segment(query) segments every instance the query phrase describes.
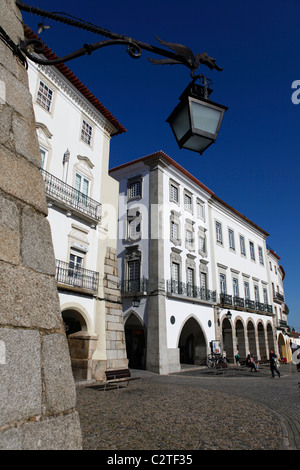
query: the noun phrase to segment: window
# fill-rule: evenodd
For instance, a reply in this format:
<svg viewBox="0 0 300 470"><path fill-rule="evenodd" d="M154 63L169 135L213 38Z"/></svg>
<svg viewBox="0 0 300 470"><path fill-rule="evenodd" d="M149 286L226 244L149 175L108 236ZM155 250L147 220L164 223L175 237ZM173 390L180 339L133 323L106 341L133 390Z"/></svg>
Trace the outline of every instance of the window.
<svg viewBox="0 0 300 470"><path fill-rule="evenodd" d="M178 224L173 221L171 221L171 240L178 241L179 237L179 228Z"/></svg>
<svg viewBox="0 0 300 470"><path fill-rule="evenodd" d="M193 234L191 230L186 230L186 247L191 250L193 249Z"/></svg>
<svg viewBox="0 0 300 470"><path fill-rule="evenodd" d="M235 247L234 234L233 230L229 229L228 233L229 239L229 248L233 250L235 250Z"/></svg>
<svg viewBox="0 0 300 470"><path fill-rule="evenodd" d="M191 268L187 268L187 295L189 296L193 296L194 280L194 270Z"/></svg>
<svg viewBox="0 0 300 470"><path fill-rule="evenodd" d="M226 278L225 274L220 274L220 290L221 294L226 294Z"/></svg>
<svg viewBox="0 0 300 470"><path fill-rule="evenodd" d="M89 189L89 180L85 177L78 173L76 173L75 176L75 186L74 197L75 203L79 206L87 206L87 200Z"/></svg>
<svg viewBox="0 0 300 470"><path fill-rule="evenodd" d="M140 220L138 219L128 220L128 238L131 239L135 240L139 238L140 238L140 230L141 232L140 224Z"/></svg>
<svg viewBox="0 0 300 470"><path fill-rule="evenodd" d="M133 283L134 285L134 281L139 281L140 277L140 260L136 260L138 259L132 261L128 261L128 278L130 289L131 291L135 290L139 290L137 288L135 289Z"/></svg>
<svg viewBox="0 0 300 470"><path fill-rule="evenodd" d="M205 237L203 236L199 236L199 250L203 253L207 252L206 251L205 241Z"/></svg>
<svg viewBox="0 0 300 470"><path fill-rule="evenodd" d="M221 224L222 223L216 222L216 239L218 243L222 244L222 228Z"/></svg>
<svg viewBox="0 0 300 470"><path fill-rule="evenodd" d="M68 273L68 277L73 279L72 280L72 285L81 286L82 282L82 280L83 256L74 253L70 253L69 264Z"/></svg>
<svg viewBox="0 0 300 470"><path fill-rule="evenodd" d="M141 193L142 185L141 180L140 180L130 183L129 188L129 198L131 199L141 197Z"/></svg>
<svg viewBox="0 0 300 470"><path fill-rule="evenodd" d="M179 264L174 262L172 262L171 275L172 281L179 282Z"/></svg>
<svg viewBox="0 0 300 470"><path fill-rule="evenodd" d="M267 306L268 304L268 293L266 288L263 289L264 302Z"/></svg>
<svg viewBox="0 0 300 470"><path fill-rule="evenodd" d="M254 243L250 241L249 243L250 247L250 256L252 260L255 260L254 244Z"/></svg>
<svg viewBox="0 0 300 470"><path fill-rule="evenodd" d="M244 284L245 299L248 299L249 301L250 297L249 283L245 281Z"/></svg>
<svg viewBox="0 0 300 470"><path fill-rule="evenodd" d="M255 299L255 301L258 302L260 301L259 296L259 288L256 284L254 287Z"/></svg>
<svg viewBox="0 0 300 470"><path fill-rule="evenodd" d="M245 256L246 256L245 241L245 240L244 236L240 235L240 246L241 254Z"/></svg>
<svg viewBox="0 0 300 470"><path fill-rule="evenodd" d="M179 199L178 194L178 187L172 184L170 184L170 200L174 202L178 203Z"/></svg>
<svg viewBox="0 0 300 470"><path fill-rule="evenodd" d="M81 139L90 146L91 146L92 140L92 133L93 129L91 125L85 120L83 119L82 123L81 134Z"/></svg>
<svg viewBox="0 0 300 470"><path fill-rule="evenodd" d="M47 155L48 153L45 149L41 148L40 147L41 161L42 159L41 168L44 169L46 168Z"/></svg>
<svg viewBox="0 0 300 470"><path fill-rule="evenodd" d="M192 197L190 195L186 194L184 196L184 208L189 211L192 212Z"/></svg>
<svg viewBox="0 0 300 470"><path fill-rule="evenodd" d="M37 94L37 100L36 98L37 103L41 105L43 108L49 112L51 111L51 107L53 100L53 90L46 85L45 83L40 80L39 87Z"/></svg>
<svg viewBox="0 0 300 470"><path fill-rule="evenodd" d="M171 267L171 286L172 292L177 293L179 293L179 272L180 266L178 263L172 262Z"/></svg>
<svg viewBox="0 0 300 470"><path fill-rule="evenodd" d="M200 275L200 287L201 289L205 289L206 291L207 285L207 277L206 273L201 272Z"/></svg>
<svg viewBox="0 0 300 470"><path fill-rule="evenodd" d="M234 297L239 297L239 289L238 280L237 278L233 278L233 293Z"/></svg>
<svg viewBox="0 0 300 470"><path fill-rule="evenodd" d="M197 201L197 217L202 219L203 221L205 218L205 212L204 203L200 201Z"/></svg>
<svg viewBox="0 0 300 470"><path fill-rule="evenodd" d="M262 247L259 246L258 249L259 256L259 260L260 264L264 265L262 264L264 264L263 256L263 252Z"/></svg>

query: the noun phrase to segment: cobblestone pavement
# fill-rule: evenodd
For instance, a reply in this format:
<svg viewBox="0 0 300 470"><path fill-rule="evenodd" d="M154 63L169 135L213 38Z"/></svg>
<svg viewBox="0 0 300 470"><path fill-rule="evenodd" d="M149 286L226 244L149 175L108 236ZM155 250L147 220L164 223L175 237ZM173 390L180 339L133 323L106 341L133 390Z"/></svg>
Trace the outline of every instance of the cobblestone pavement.
<svg viewBox="0 0 300 470"><path fill-rule="evenodd" d="M300 413L298 381L300 377L294 364L281 365L281 377L272 379L268 366L255 373L245 368L215 376L209 369L192 367L180 373L162 376L145 371L134 371L141 377L141 381L131 381L127 387L105 391L93 384L88 385L77 384L77 409L80 416L84 450L296 450L300 449L299 424Z"/></svg>

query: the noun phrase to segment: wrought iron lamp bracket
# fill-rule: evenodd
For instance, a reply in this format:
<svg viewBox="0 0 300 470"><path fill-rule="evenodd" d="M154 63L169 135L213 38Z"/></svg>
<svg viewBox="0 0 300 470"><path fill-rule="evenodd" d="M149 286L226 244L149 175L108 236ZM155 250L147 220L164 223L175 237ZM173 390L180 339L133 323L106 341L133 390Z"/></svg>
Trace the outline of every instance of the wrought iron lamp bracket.
<svg viewBox="0 0 300 470"><path fill-rule="evenodd" d="M43 42L37 39L30 39L26 41L20 41L19 50L31 60L39 64L46 65L56 65L77 58L86 54L90 54L94 51L101 48L114 45L127 45L127 51L130 57L137 59L141 56L143 50L165 57L165 59L156 60L152 59L147 59L154 64L168 65L179 64L184 65L190 69L190 75L194 81L201 77L206 78L202 75L195 75L195 72L201 63L211 69L215 69L221 71L222 69L216 64L214 59L205 52L194 56L193 52L187 47L183 45L163 41L157 37L157 40L163 45L170 49L170 51L136 40L126 36L117 34L98 26L73 17L64 13L50 12L26 4L21 0L16 0L16 4L19 9L30 13L75 27L110 38L109 40L97 42L92 44L84 44L83 47L61 58L49 59L37 57L27 49L32 45L36 54L42 54L45 48Z"/></svg>

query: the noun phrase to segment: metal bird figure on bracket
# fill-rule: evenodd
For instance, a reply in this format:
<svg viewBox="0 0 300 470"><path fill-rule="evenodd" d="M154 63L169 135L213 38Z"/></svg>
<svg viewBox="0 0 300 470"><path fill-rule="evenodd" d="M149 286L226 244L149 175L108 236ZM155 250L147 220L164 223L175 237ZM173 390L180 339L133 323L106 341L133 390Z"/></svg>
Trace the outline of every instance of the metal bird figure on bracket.
<svg viewBox="0 0 300 470"><path fill-rule="evenodd" d="M175 52L177 56L181 57L185 60L167 59L148 59L151 63L164 65L167 64L172 65L177 64L181 64L185 63L191 70L191 76L193 77L196 70L200 64L204 64L211 70L215 69L219 71L224 70L216 64L216 59L208 56L207 52L200 53L195 56L189 47L180 44L167 42L162 40L155 36L158 41L163 45L167 47Z"/></svg>
<svg viewBox="0 0 300 470"><path fill-rule="evenodd" d="M171 51L154 46L134 39L127 36L114 33L106 29L85 21L63 12L50 12L26 4L21 0L16 0L16 4L20 10L26 11L32 14L41 16L43 20L46 18L107 37L111 39L106 41L102 41L91 44L84 44L83 47L63 57L50 60L41 57L37 57L28 50L28 46L33 46L36 53L42 55L45 46L39 38L31 39L28 41L20 41L19 48L20 55L22 52L31 60L37 63L45 65L54 65L68 61L86 54L90 54L94 51L101 48L114 45L126 45L129 56L136 59L141 56L141 51L144 50L161 56L166 58L161 60L149 59L153 64L179 64L184 65L190 69L193 80L203 76L195 76L195 72L201 63L211 69L222 70L215 62L217 60L209 56L206 52L195 55L189 48L183 45L174 43L166 42L156 37L161 44L169 48ZM38 26L38 34L50 28L42 22Z"/></svg>

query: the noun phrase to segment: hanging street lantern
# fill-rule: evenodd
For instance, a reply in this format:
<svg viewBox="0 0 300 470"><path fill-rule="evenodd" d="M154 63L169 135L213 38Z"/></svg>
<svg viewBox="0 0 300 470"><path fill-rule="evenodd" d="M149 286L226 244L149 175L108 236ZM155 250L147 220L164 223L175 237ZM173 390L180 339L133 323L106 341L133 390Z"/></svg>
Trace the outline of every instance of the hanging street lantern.
<svg viewBox="0 0 300 470"><path fill-rule="evenodd" d="M180 102L173 111L167 120L171 127L177 141L179 147L198 152L201 154L212 144L216 142L217 137L225 111L228 109L226 106L218 104L210 100L208 97L212 90L207 87L205 79L204 86L195 83L194 81L189 84L180 97Z"/></svg>

